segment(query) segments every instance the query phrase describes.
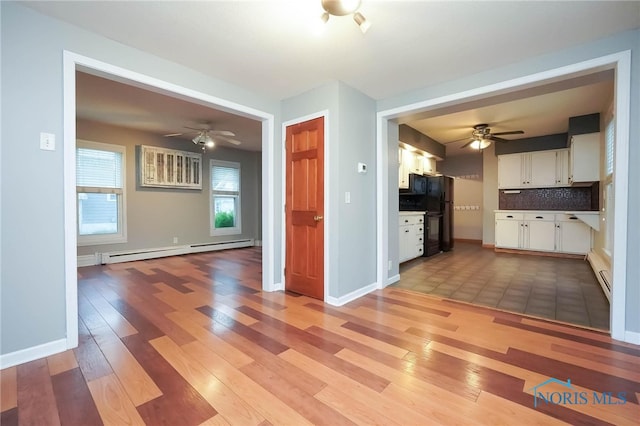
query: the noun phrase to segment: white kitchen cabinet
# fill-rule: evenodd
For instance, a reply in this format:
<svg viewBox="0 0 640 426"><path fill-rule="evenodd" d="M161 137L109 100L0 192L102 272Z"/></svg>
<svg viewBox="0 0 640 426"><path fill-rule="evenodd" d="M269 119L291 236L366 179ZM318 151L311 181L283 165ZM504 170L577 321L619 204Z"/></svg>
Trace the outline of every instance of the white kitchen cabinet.
<svg viewBox="0 0 640 426"><path fill-rule="evenodd" d="M498 188L518 188L523 186L527 183L523 178L524 173L523 170L523 158L521 154L498 155Z"/></svg>
<svg viewBox="0 0 640 426"><path fill-rule="evenodd" d="M526 172L526 181L528 186L535 187L552 187L557 185L556 171L557 151L538 151L525 154L523 154L525 160Z"/></svg>
<svg viewBox="0 0 640 426"><path fill-rule="evenodd" d="M399 262L401 263L420 256L424 253L424 230L425 226L424 221L424 213L417 212L408 214L401 212L399 219Z"/></svg>
<svg viewBox="0 0 640 426"><path fill-rule="evenodd" d="M529 211L500 211L495 213L495 248L502 248L575 254L585 254L590 251L592 243L592 232L589 226L572 214Z"/></svg>
<svg viewBox="0 0 640 426"><path fill-rule="evenodd" d="M428 175L435 175L436 173L436 162L435 158L433 158L423 157L423 174Z"/></svg>
<svg viewBox="0 0 640 426"><path fill-rule="evenodd" d="M553 214L531 213L515 213L496 213L495 246L499 248L506 248L541 251L555 251L555 218Z"/></svg>
<svg viewBox="0 0 640 426"><path fill-rule="evenodd" d="M409 189L409 169L408 165L409 159L408 161L407 155L408 151L401 148L399 148L399 189Z"/></svg>
<svg viewBox="0 0 640 426"><path fill-rule="evenodd" d="M570 214L556 214L555 224L556 226L556 247L557 251L565 253L582 254L586 254L591 250L592 240L592 232L590 227L575 216Z"/></svg>
<svg viewBox="0 0 640 426"><path fill-rule="evenodd" d="M517 249L522 248L522 238L523 218L523 214L519 213L496 213L495 228L495 247Z"/></svg>
<svg viewBox="0 0 640 426"><path fill-rule="evenodd" d="M498 184L500 189L519 188L538 188L562 186L568 186L568 164L567 149L562 150L550 150L511 154L502 155L498 156Z"/></svg>
<svg viewBox="0 0 640 426"><path fill-rule="evenodd" d="M577 135L572 136L570 146L570 157L569 166L570 170L569 181L571 184L582 183L588 183L600 181L600 132Z"/></svg>
<svg viewBox="0 0 640 426"><path fill-rule="evenodd" d="M553 252L556 248L556 236L555 217L553 214L533 213L525 213L523 222L524 228L523 234L524 236L523 248L528 250L545 251Z"/></svg>

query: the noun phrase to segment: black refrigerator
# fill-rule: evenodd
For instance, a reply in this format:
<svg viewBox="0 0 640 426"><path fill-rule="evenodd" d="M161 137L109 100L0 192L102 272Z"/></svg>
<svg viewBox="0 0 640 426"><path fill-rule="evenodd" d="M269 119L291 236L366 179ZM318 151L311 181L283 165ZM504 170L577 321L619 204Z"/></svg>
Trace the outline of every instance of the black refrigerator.
<svg viewBox="0 0 640 426"><path fill-rule="evenodd" d="M426 196L427 224L424 255L429 256L444 251L450 251L453 247L453 178L446 176L435 176L431 177L427 177L427 192Z"/></svg>

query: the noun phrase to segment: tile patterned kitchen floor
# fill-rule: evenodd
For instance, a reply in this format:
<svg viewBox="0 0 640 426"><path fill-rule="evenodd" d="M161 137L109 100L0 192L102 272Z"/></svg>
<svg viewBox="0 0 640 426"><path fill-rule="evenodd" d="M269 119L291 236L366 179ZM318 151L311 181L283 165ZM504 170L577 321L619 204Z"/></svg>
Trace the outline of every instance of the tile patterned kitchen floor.
<svg viewBox="0 0 640 426"><path fill-rule="evenodd" d="M605 330L609 330L609 303L588 262L584 260L508 253L496 253L492 249L482 248L479 244L456 242L455 250L427 258L417 258L400 265L400 281L395 286L437 296L534 316Z"/></svg>

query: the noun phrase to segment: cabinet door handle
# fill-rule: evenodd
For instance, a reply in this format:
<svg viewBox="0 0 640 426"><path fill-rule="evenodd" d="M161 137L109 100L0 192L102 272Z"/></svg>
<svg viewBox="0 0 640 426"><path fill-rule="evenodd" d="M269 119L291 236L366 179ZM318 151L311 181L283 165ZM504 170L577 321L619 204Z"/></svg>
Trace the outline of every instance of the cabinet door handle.
<svg viewBox="0 0 640 426"><path fill-rule="evenodd" d="M405 230L405 233L411 232L408 230L409 229Z"/></svg>
<svg viewBox="0 0 640 426"><path fill-rule="evenodd" d="M568 219L572 220L578 220L578 218L574 216L573 216Z"/></svg>
<svg viewBox="0 0 640 426"><path fill-rule="evenodd" d="M543 219L543 216L536 216L536 219Z"/></svg>
<svg viewBox="0 0 640 426"><path fill-rule="evenodd" d="M405 223L408 223L410 221L407 219L405 219Z"/></svg>
<svg viewBox="0 0 640 426"><path fill-rule="evenodd" d="M513 215L508 215L505 217L509 218L513 218Z"/></svg>

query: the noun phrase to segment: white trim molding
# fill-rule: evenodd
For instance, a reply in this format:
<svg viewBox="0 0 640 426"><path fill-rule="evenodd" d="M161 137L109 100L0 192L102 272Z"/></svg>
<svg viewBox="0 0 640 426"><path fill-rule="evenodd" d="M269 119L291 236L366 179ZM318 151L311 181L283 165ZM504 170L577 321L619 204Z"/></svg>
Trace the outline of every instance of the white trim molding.
<svg viewBox="0 0 640 426"><path fill-rule="evenodd" d="M396 275L389 277L386 282L385 287L393 284L399 281L400 281L400 274L396 274Z"/></svg>
<svg viewBox="0 0 640 426"><path fill-rule="evenodd" d="M28 362L62 352L69 349L67 339L60 339L55 341L50 342L5 354L0 355L0 369L4 369L10 367Z"/></svg>
<svg viewBox="0 0 640 426"><path fill-rule="evenodd" d="M332 297L330 296L325 298L326 303L333 306L341 306L352 301L357 299L378 289L378 283L374 282L364 287L358 289L343 296L339 297Z"/></svg>
<svg viewBox="0 0 640 426"><path fill-rule="evenodd" d="M76 137L76 107L75 76L77 70L100 75L121 82L133 83L155 88L162 93L196 101L200 104L229 111L262 122L262 177L263 231L262 239L264 246L262 253L263 271L262 286L264 291L272 291L275 286L273 268L275 245L274 203L271 194L274 182L274 143L275 115L270 113L178 85L69 51L63 50L63 110L64 206L64 222L65 240L64 244L66 309L66 344L62 350L78 346L77 262L76 211L75 161Z"/></svg>

